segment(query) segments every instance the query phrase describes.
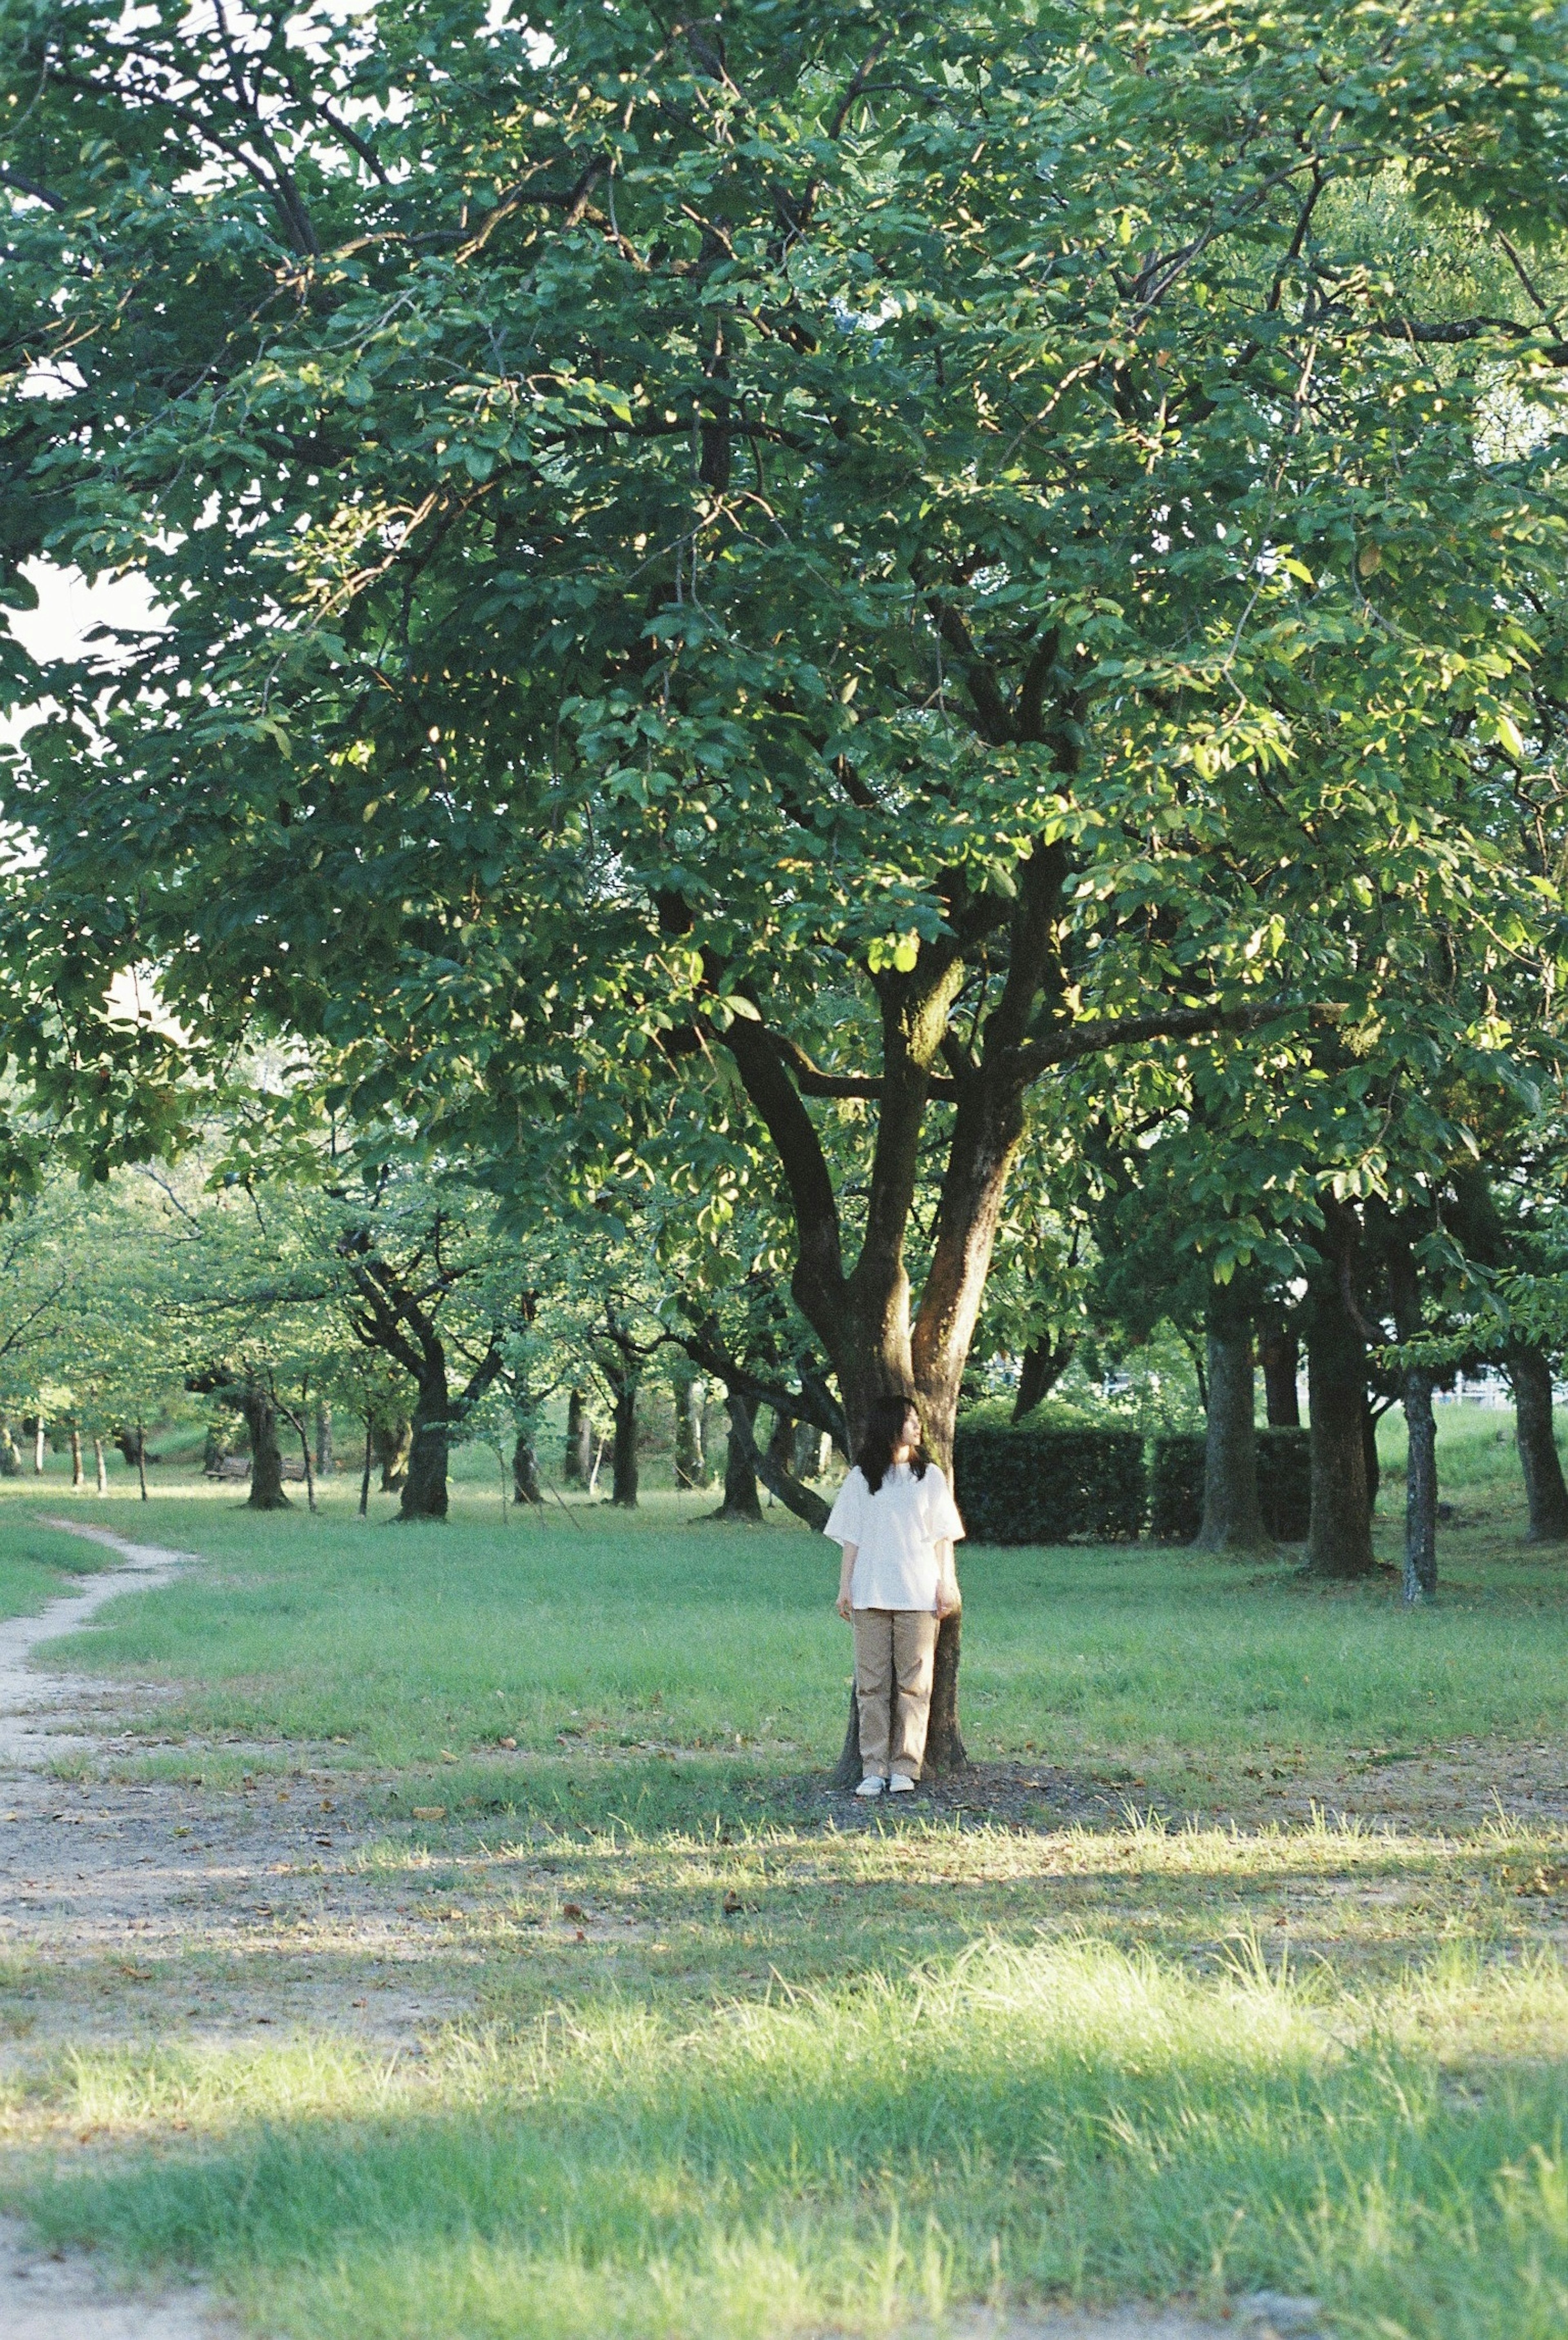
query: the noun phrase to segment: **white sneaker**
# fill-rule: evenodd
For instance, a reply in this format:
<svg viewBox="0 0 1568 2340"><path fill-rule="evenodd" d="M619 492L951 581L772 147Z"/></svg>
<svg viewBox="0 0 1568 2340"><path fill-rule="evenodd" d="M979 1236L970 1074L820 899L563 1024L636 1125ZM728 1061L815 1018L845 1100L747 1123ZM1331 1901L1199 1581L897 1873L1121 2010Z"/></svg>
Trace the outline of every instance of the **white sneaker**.
<svg viewBox="0 0 1568 2340"><path fill-rule="evenodd" d="M854 1791L858 1796L869 1799L880 1796L884 1789L884 1782L878 1775L866 1775Z"/></svg>
<svg viewBox="0 0 1568 2340"><path fill-rule="evenodd" d="M916 1784L915 1780L904 1775L895 1773L891 1775L888 1786L888 1791L891 1794L913 1793Z"/></svg>

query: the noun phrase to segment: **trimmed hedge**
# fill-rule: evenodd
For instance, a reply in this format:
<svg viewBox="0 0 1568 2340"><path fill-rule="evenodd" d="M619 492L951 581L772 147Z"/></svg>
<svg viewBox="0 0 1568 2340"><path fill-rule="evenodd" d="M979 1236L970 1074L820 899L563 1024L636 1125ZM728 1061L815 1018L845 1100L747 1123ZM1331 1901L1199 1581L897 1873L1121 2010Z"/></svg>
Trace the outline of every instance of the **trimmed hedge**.
<svg viewBox="0 0 1568 2340"><path fill-rule="evenodd" d="M1149 1533L1159 1543L1189 1543L1199 1532L1203 1514L1206 1440L1204 1433L1163 1433L1149 1441Z"/></svg>
<svg viewBox="0 0 1568 2340"><path fill-rule="evenodd" d="M957 1498L969 1534L975 1541L995 1544L1059 1542L1075 1537L1119 1540L1137 1537L1143 1523L1146 1498L1143 1438L1131 1430L1003 1424L960 1420L955 1441L954 1469Z"/></svg>
<svg viewBox="0 0 1568 2340"><path fill-rule="evenodd" d="M1305 1542L1309 1537L1311 1504L1310 1433L1305 1427L1280 1426L1258 1430L1259 1486L1261 1506L1270 1534L1282 1542Z"/></svg>
<svg viewBox="0 0 1568 2340"><path fill-rule="evenodd" d="M1150 1441L1150 1535L1157 1542L1171 1543L1191 1542L1200 1532L1203 1513L1206 1441L1203 1433L1166 1433ZM1305 1542L1310 1527L1310 1433L1303 1427L1261 1427L1257 1433L1259 1496L1265 1526L1274 1539L1285 1542Z"/></svg>

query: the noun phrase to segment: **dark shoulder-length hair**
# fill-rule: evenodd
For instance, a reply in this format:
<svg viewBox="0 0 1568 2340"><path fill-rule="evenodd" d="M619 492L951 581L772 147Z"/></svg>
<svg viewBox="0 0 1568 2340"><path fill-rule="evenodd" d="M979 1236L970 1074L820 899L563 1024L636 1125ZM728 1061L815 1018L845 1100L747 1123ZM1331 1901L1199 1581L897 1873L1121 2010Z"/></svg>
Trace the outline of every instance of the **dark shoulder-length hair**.
<svg viewBox="0 0 1568 2340"><path fill-rule="evenodd" d="M898 1394L883 1394L873 1399L868 1410L866 1430L856 1459L871 1493L878 1492L892 1463L893 1450L899 1442L906 1416L915 1409L913 1399ZM917 1478L924 1478L929 1462L921 1436L910 1455L910 1467Z"/></svg>

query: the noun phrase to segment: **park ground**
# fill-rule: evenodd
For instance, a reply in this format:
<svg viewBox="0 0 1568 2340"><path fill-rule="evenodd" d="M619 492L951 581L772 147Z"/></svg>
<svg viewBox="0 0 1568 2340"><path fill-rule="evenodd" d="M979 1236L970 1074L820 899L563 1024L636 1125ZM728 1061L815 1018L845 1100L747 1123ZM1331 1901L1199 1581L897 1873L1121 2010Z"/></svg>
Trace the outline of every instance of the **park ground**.
<svg viewBox="0 0 1568 2340"><path fill-rule="evenodd" d="M1209 2316L1262 2288L1316 2298L1319 2330L1369 2340L1562 2340L1568 2311L1568 1554L1527 1548L1507 1415L1444 1410L1444 1592L1428 1611L1402 1611L1394 1576L1332 1591L1303 1581L1295 1552L1258 1565L1140 1547L966 1553L964 1707L973 1771L896 1814L829 1793L849 1681L832 1552L777 1511L753 1531L702 1523L712 1499L656 1492L635 1519L578 1502L502 1518L491 1478L461 1479L444 1530L359 1522L347 1477L328 1487L321 1514L254 1519L223 1489L163 1465L153 1502L74 1495L56 1473L0 1489L0 1616L30 1614L114 1555L46 1523L69 1519L197 1556L175 1582L117 1595L42 1661L60 1672L60 1734L43 1766L0 1778L0 2200L46 2248L91 2245L127 2285L193 2275L238 2330L315 2340L773 2340L958 2329L975 2304L1025 2314L1055 2302L1179 2301ZM1396 1560L1400 1445L1388 1423L1380 1545Z"/></svg>

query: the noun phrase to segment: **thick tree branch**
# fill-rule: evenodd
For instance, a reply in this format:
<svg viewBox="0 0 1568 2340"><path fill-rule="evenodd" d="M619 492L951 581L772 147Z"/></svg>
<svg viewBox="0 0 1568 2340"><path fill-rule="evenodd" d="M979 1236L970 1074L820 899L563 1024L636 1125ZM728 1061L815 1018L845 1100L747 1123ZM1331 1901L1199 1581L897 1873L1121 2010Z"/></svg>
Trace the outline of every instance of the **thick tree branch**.
<svg viewBox="0 0 1568 2340"><path fill-rule="evenodd" d="M1285 1003L1273 1001L1243 1006L1168 1008L1144 1015L1084 1021L1063 1026L1059 1032L1021 1045L1004 1059L1005 1069L1026 1084L1053 1066L1077 1061L1115 1046L1160 1037L1194 1037L1222 1030L1244 1030L1287 1011Z"/></svg>

